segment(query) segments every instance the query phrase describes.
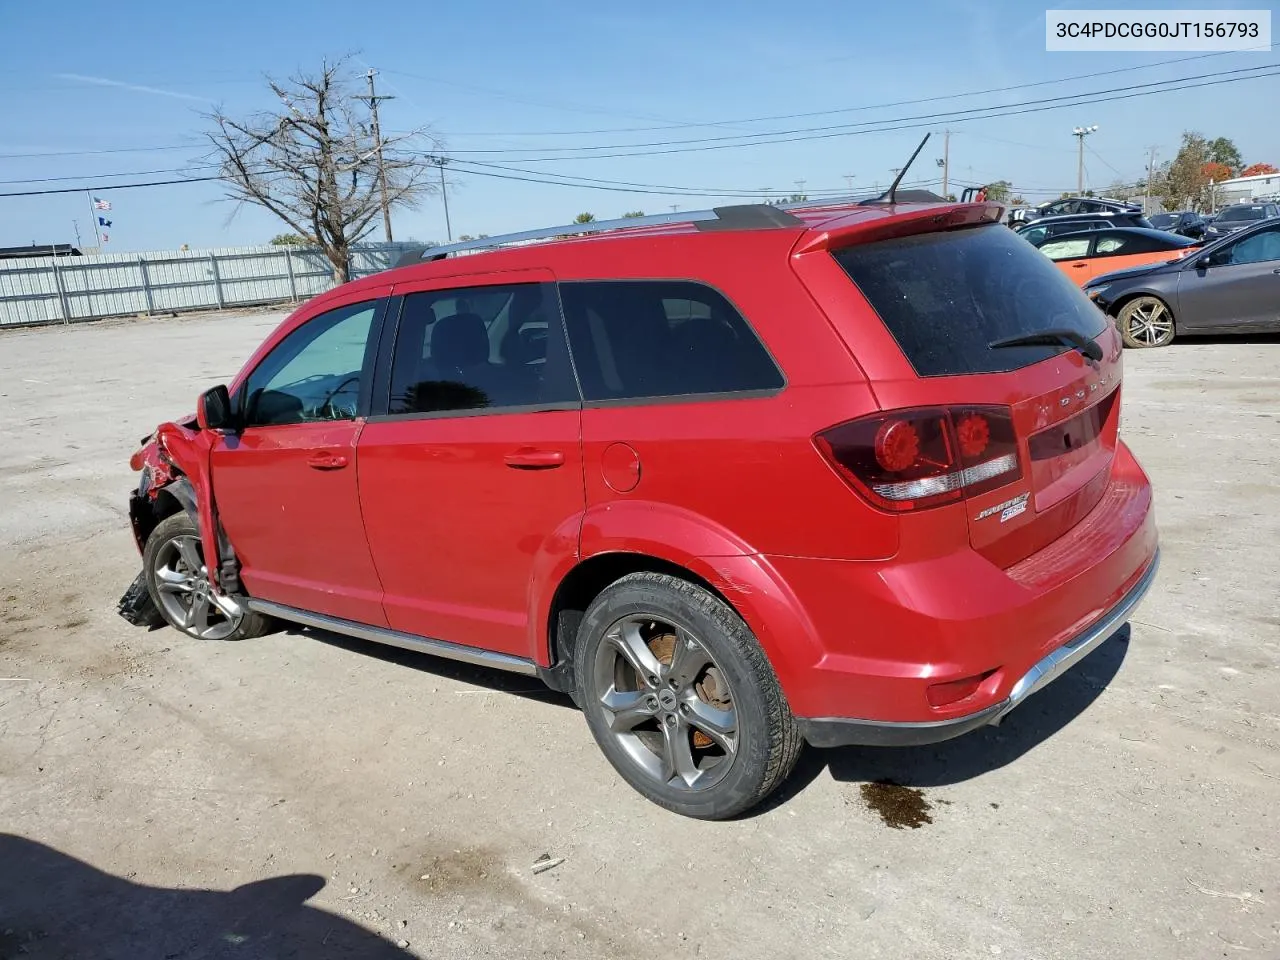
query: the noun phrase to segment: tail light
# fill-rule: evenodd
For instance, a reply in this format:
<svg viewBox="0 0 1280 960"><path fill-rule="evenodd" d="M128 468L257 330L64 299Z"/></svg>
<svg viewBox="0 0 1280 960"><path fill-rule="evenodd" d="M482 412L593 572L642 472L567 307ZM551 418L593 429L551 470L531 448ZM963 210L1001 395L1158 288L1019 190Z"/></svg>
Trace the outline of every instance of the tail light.
<svg viewBox="0 0 1280 960"><path fill-rule="evenodd" d="M846 482L876 507L898 512L934 507L977 495L1018 480L1022 476L1016 434L1009 408L996 406L905 409L851 421L826 430L815 437L816 446Z"/></svg>

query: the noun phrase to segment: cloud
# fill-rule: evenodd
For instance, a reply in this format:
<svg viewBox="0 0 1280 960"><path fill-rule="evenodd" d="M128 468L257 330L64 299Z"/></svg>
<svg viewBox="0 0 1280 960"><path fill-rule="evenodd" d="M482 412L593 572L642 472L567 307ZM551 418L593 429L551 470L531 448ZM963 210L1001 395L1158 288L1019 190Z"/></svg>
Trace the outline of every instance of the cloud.
<svg viewBox="0 0 1280 960"><path fill-rule="evenodd" d="M190 94L120 81L107 78L67 73L55 74L55 78L103 86L112 87L136 92L202 102L212 102L208 98Z"/></svg>

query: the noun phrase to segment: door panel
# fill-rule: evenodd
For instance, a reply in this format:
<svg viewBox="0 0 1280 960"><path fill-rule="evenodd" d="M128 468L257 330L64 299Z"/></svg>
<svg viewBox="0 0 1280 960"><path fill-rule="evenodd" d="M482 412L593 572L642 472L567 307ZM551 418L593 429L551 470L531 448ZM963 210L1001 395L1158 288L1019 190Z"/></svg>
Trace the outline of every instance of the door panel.
<svg viewBox="0 0 1280 960"><path fill-rule="evenodd" d="M547 551L560 556L577 551L578 522L584 507L580 445L580 411L575 410L374 422L368 424L360 440L360 485L367 533L385 589L384 606L389 626L403 632L530 658L529 585L536 558Z"/></svg>
<svg viewBox="0 0 1280 960"><path fill-rule="evenodd" d="M1216 252L1214 257L1228 260L1205 268L1196 267L1183 270L1179 276L1179 306L1175 316L1182 329L1242 333L1280 328L1280 269L1280 225L1250 235Z"/></svg>
<svg viewBox="0 0 1280 960"><path fill-rule="evenodd" d="M365 536L357 488L356 446L363 424L362 409L384 307L380 298L325 311L299 326L262 359L236 396L246 425L239 434L219 438L211 453L213 492L221 521L241 563L241 579L251 595L311 611L371 624L386 625L381 603L382 592Z"/></svg>
<svg viewBox="0 0 1280 960"><path fill-rule="evenodd" d="M580 432L581 406L568 359L555 289L548 273L524 271L397 286L396 295L403 295L385 413L372 417L359 438L359 484L366 532L385 592L383 605L390 627L409 633L533 659L532 638L542 633L529 623L530 585L535 566L549 556L576 555L584 502Z"/></svg>

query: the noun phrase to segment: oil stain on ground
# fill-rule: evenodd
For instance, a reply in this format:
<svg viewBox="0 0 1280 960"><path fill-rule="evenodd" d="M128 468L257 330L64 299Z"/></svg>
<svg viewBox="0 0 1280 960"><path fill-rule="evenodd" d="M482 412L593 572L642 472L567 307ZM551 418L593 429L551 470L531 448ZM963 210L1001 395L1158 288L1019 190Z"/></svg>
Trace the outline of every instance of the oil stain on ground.
<svg viewBox="0 0 1280 960"><path fill-rule="evenodd" d="M889 780L861 784L860 791L863 799L867 806L879 814L885 824L894 829L915 828L934 822L929 813L931 806L920 789L903 786Z"/></svg>

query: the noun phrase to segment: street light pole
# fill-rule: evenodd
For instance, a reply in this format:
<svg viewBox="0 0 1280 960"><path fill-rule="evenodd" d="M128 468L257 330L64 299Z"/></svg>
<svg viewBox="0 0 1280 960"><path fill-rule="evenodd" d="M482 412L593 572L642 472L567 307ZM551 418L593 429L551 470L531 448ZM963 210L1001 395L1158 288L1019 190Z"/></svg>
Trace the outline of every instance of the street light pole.
<svg viewBox="0 0 1280 960"><path fill-rule="evenodd" d="M1086 127L1075 127L1072 134L1078 139L1078 184L1077 195L1083 195L1084 191L1084 167L1083 160L1084 138L1088 135L1098 131L1098 125L1093 125Z"/></svg>

